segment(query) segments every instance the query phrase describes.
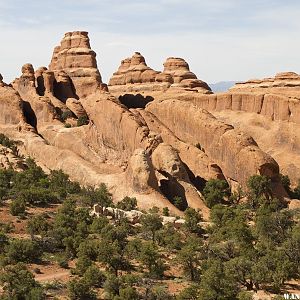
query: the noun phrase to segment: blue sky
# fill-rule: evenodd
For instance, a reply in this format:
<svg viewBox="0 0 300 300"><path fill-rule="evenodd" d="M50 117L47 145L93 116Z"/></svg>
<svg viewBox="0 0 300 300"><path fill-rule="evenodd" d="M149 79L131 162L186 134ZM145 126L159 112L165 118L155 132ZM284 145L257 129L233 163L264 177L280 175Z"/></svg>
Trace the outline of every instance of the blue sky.
<svg viewBox="0 0 300 300"><path fill-rule="evenodd" d="M139 51L144 55L149 66L160 71L163 63L168 56L176 56L185 58L199 78L211 83L223 80L243 80L271 76L280 71L294 71L300 73L300 41L299 37L300 27L300 0L273 1L269 0L209 0L126 0L54 0L50 1L32 0L0 0L0 26L1 34L0 57L0 71L7 83L19 75L22 64L31 62L35 68L49 64L54 46L59 43L66 31L83 30L89 31L92 48L96 51L99 68L105 82L117 68L121 59L130 56L135 51Z"/></svg>

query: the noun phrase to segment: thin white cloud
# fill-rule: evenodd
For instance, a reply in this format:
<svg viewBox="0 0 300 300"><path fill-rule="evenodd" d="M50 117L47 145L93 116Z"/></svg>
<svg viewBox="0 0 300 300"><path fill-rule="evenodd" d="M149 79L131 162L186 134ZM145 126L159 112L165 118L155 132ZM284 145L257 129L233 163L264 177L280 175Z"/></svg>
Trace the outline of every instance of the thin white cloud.
<svg viewBox="0 0 300 300"><path fill-rule="evenodd" d="M86 30L90 32L91 44L96 53L99 66L103 77L106 81L117 68L121 60L131 55L135 51L140 51L144 55L149 66L162 71L162 65L167 56L180 56L185 58L199 78L209 82L224 80L243 80L248 78L270 76L277 72L288 70L300 72L300 63L298 56L300 49L300 41L297 35L300 28L298 17L300 13L300 2L289 0L284 2L275 0L258 1L216 0L192 0L188 2L181 0L155 0L151 1L137 0L99 0L54 0L50 3L36 0L28 0L25 5L17 6L21 0L0 1L0 20L1 40L0 55L0 71L8 82L20 74L21 65L30 61L36 67L49 64L54 46L57 45L65 32L75 30Z"/></svg>

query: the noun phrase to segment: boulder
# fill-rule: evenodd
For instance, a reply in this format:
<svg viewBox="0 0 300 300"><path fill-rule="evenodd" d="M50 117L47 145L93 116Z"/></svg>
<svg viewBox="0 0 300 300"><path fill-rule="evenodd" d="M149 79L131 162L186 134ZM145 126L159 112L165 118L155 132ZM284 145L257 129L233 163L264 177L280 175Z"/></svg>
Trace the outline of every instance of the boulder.
<svg viewBox="0 0 300 300"><path fill-rule="evenodd" d="M76 116L78 118L83 117L88 115L82 106L79 100L72 98L68 98L66 102L66 104L67 108L73 112Z"/></svg>
<svg viewBox="0 0 300 300"><path fill-rule="evenodd" d="M130 181L131 181L131 185L135 191L142 193L150 193L154 189L158 190L157 179L156 179L153 167L149 157L146 152L142 149L137 149L133 154L130 160L129 165L129 169L128 169Z"/></svg>
<svg viewBox="0 0 300 300"><path fill-rule="evenodd" d="M176 217L168 216L163 216L162 219L162 223L164 226L168 224L170 224L175 225Z"/></svg>
<svg viewBox="0 0 300 300"><path fill-rule="evenodd" d="M126 214L124 214L127 219L130 223L134 225L135 224L140 223L141 217L145 214L140 211L136 210L130 210L132 211L127 211L123 212Z"/></svg>
<svg viewBox="0 0 300 300"><path fill-rule="evenodd" d="M167 176L181 180L183 180L189 182L188 176L187 172L180 159L177 152L176 151L171 145L164 143L160 143L153 152L152 155L152 160L154 168Z"/></svg>
<svg viewBox="0 0 300 300"><path fill-rule="evenodd" d="M291 199L289 203L288 208L291 210L295 210L295 209L300 211L300 200L298 199Z"/></svg>

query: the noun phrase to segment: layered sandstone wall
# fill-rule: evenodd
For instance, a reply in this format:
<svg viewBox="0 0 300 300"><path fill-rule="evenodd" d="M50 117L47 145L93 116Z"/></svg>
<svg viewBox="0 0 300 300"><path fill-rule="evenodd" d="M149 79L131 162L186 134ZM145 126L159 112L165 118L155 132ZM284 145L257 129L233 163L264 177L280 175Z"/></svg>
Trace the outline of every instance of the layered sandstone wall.
<svg viewBox="0 0 300 300"><path fill-rule="evenodd" d="M190 95L185 94L178 97L181 100L190 102L200 108L202 108L212 112L217 111L229 110L260 114L271 120L278 121L288 121L300 124L300 99L279 94L266 94L255 92L249 92L237 91L233 93L232 92L209 95L200 95L196 94Z"/></svg>
<svg viewBox="0 0 300 300"><path fill-rule="evenodd" d="M91 48L88 33L83 31L75 31L66 33L59 46L55 47L50 65L49 66L49 70L55 72L55 77L58 83L64 83L59 79L64 71L71 79L74 86L74 91L79 98L84 97L98 89L101 85L102 81L100 73L97 67L96 54Z"/></svg>
<svg viewBox="0 0 300 300"><path fill-rule="evenodd" d="M206 83L198 79L196 75L190 71L188 63L184 59L171 57L166 60L163 72L156 71L147 66L145 59L138 51L132 57L122 60L121 64L118 70L114 73L109 82L109 90L113 93L136 92L166 91L170 88L175 88L180 89L197 91L203 93L209 93L212 91Z"/></svg>
<svg viewBox="0 0 300 300"><path fill-rule="evenodd" d="M273 93L277 94L290 95L296 97L300 97L300 75L294 72L283 72L275 75L275 77L262 79L254 79L243 82L238 83L229 90L233 92L237 91L252 92Z"/></svg>
<svg viewBox="0 0 300 300"><path fill-rule="evenodd" d="M268 176L276 180L279 171L279 167L275 160L265 153L261 151L253 139L249 136L218 120L205 110L200 109L195 106L185 102L173 100L167 100L163 101L155 101L148 105L146 109L152 113L158 118L181 140L193 145L200 144L206 153L222 170L226 178L240 183L245 187L248 178L254 174L259 174Z"/></svg>

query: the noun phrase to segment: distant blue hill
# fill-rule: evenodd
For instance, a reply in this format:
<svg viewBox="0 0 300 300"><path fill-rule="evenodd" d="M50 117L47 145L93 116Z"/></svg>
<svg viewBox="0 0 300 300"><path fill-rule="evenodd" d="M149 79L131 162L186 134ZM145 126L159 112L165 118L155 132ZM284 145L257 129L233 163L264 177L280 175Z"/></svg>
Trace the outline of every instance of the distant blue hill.
<svg viewBox="0 0 300 300"><path fill-rule="evenodd" d="M237 83L239 81L222 81L220 82L209 84L210 87L214 93L220 92L224 92L226 91Z"/></svg>

